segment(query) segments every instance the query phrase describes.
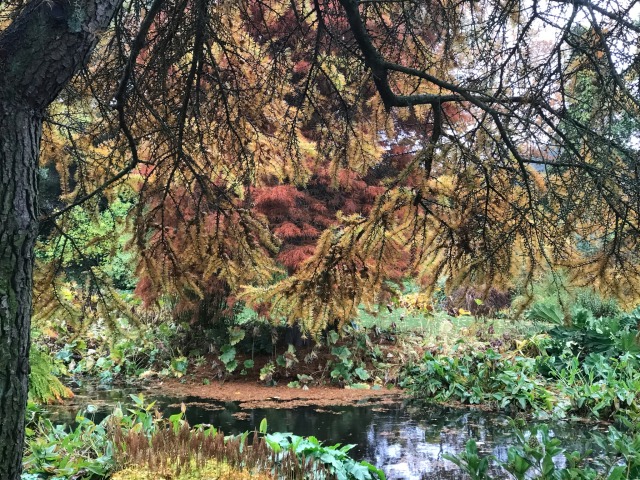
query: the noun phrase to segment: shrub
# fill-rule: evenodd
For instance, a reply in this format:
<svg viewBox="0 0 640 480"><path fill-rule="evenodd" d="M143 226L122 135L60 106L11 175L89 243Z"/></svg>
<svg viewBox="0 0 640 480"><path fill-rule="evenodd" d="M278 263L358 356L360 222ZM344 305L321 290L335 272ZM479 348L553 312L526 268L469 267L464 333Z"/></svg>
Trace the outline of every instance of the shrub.
<svg viewBox="0 0 640 480"><path fill-rule="evenodd" d="M611 318L619 316L622 312L616 300L611 298L607 299L603 299L600 295L590 290L583 290L576 297L575 305L578 307L583 308L591 312L595 318L606 317Z"/></svg>
<svg viewBox="0 0 640 480"><path fill-rule="evenodd" d="M637 342L638 331L637 327L640 320L640 308L629 314L622 314L612 317L601 316L597 317L592 311L576 305L571 311L571 321L569 325L559 325L549 330L549 334L553 341L548 351L552 355L558 355L569 352L582 358L592 353L598 353L608 356L617 356L627 353L640 353L640 347Z"/></svg>
<svg viewBox="0 0 640 480"><path fill-rule="evenodd" d="M495 316L497 312L507 309L511 306L511 293L499 290L493 287L487 290L473 287L460 287L447 296L443 306L448 313L452 315L458 315L460 309L466 310L475 316L486 317L490 317Z"/></svg>
<svg viewBox="0 0 640 480"><path fill-rule="evenodd" d="M463 403L478 404L486 403L494 405L501 409L519 410L550 410L553 406L553 394L546 388L544 379L538 372L534 359L523 357L508 358L489 349L485 352L477 352L457 357L437 356L427 353L419 364L407 368L407 376L403 382L417 398L444 401L456 400Z"/></svg>

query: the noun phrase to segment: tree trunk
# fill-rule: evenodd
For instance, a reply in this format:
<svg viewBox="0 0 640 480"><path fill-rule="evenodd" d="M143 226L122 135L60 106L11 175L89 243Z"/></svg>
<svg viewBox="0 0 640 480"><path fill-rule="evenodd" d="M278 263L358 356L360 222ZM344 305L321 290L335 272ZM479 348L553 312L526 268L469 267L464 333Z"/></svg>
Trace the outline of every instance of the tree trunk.
<svg viewBox="0 0 640 480"><path fill-rule="evenodd" d="M25 410L28 390L30 326L34 249L38 223L37 214L37 172L43 113L83 64L98 40L99 36L109 25L122 0L31 0L22 9L9 26L0 32L0 158L0 480L19 480L22 468Z"/></svg>
<svg viewBox="0 0 640 480"><path fill-rule="evenodd" d="M24 432L25 406L27 401L29 368L28 363L34 246L37 233L37 163L41 133L41 120L29 110L0 104L0 337L0 479L14 479L20 477Z"/></svg>

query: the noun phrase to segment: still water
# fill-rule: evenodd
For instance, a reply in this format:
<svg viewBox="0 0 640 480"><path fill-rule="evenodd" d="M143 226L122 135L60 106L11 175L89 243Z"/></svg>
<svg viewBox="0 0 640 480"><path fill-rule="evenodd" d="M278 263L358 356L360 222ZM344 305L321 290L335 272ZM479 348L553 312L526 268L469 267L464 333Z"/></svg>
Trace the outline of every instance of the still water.
<svg viewBox="0 0 640 480"><path fill-rule="evenodd" d="M490 453L501 459L506 459L507 448L514 440L509 416L478 411L430 406L419 407L402 403L379 406L359 406L320 408L304 407L289 409L259 409L243 410L234 402L222 403L194 397L172 398L154 395L158 407L167 415L179 411L181 402L187 403L187 419L191 425L202 423L212 424L228 435L256 429L263 418L267 419L269 431L289 432L304 436L313 435L327 444L356 444L350 454L357 459L365 459L383 469L390 480L457 479L465 478L452 463L442 458L443 453L460 453L468 439L474 438L481 452ZM89 390L77 394L72 406L52 407L51 414L61 422L72 422L76 412L91 404L97 406L96 420L100 420L120 402L125 405L129 402L126 392L118 391ZM548 424L555 436L561 439L565 448L582 452L594 447L589 441L590 434L596 429L595 425L575 422L553 422ZM557 463L564 464L564 458L556 458Z"/></svg>

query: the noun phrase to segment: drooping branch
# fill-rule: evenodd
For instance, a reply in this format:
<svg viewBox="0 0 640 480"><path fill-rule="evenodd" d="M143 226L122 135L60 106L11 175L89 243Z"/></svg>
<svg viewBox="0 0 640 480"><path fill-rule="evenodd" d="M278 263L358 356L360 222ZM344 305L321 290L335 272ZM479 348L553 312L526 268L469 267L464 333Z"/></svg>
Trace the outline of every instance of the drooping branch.
<svg viewBox="0 0 640 480"><path fill-rule="evenodd" d="M130 150L131 158L127 165L97 188L75 200L70 204L43 219L45 221L56 219L77 206L86 202L107 190L111 186L126 177L140 162L138 152L137 143L127 123L125 109L127 87L133 80L135 62L145 44L146 38L153 23L160 10L164 0L154 0L154 1L142 22L132 46L129 57L119 82L118 87L111 104L118 111L118 124L126 139Z"/></svg>

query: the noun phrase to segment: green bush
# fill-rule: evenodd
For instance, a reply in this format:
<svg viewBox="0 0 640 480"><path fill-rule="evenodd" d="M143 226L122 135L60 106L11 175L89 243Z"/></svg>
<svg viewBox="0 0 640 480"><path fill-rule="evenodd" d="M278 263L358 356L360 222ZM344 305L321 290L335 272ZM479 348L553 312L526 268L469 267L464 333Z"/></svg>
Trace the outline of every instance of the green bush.
<svg viewBox="0 0 640 480"><path fill-rule="evenodd" d="M638 419L640 411L640 356L636 355L626 354L619 357L606 357L601 354L592 353L582 360L574 356L554 357L540 357L537 361L539 370L546 373L549 378L554 384L559 396L564 398L568 402L566 409L572 412L599 418L611 418L622 415L627 418Z"/></svg>
<svg viewBox="0 0 640 480"><path fill-rule="evenodd" d="M405 370L402 386L407 387L415 399L442 402L455 401L468 404L481 404L508 411L531 411L540 415L552 415L562 418L570 413L605 419L612 419L620 416L634 420L640 418L640 355L626 354L616 357L607 357L601 354L592 353L582 359L569 353L558 356L539 355L535 358L501 355L491 350L456 357L425 355L420 363L408 366Z"/></svg>
<svg viewBox="0 0 640 480"><path fill-rule="evenodd" d="M507 358L490 349L485 352L477 352L457 357L437 356L427 353L419 364L411 366L405 371L406 375L401 385L408 388L416 398L445 402L453 400L471 404L491 404L501 409L516 410L552 410L554 399L553 395L546 387L544 378L538 373L535 360L531 358L519 357Z"/></svg>
<svg viewBox="0 0 640 480"><path fill-rule="evenodd" d="M590 290L583 290L576 295L575 306L577 307L587 309L595 318L606 317L613 318L622 314L620 307L615 299L604 299L596 293Z"/></svg>
<svg viewBox="0 0 640 480"><path fill-rule="evenodd" d="M638 332L638 323L640 319L640 308L628 314L619 314L615 316L596 316L592 311L580 306L576 306L572 309L570 325L559 325L549 330L549 334L553 341L548 350L550 355L559 355L563 353L569 353L583 357L593 353L600 353L607 356L617 356L627 353L640 353L640 347L637 342Z"/></svg>

